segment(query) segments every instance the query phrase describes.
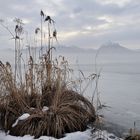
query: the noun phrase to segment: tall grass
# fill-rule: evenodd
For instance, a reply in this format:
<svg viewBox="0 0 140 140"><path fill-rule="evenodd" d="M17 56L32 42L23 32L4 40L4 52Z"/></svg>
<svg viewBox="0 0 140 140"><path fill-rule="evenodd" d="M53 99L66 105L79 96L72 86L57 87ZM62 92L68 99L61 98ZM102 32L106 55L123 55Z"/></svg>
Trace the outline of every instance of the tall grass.
<svg viewBox="0 0 140 140"><path fill-rule="evenodd" d="M71 71L67 62L63 56L58 59L52 60L52 52L54 48L51 40L53 39L57 40L56 33L56 29L52 32L50 27L54 22L50 16L41 15L41 50L43 45L42 37L43 31L42 22L45 18L45 22L48 22L48 36L49 41L48 43L47 50L43 55L42 51L38 64L30 54L27 67L24 73L21 72L21 61L17 61L20 56L19 54L17 58L17 49L20 53L20 38L15 38L15 42L19 44L15 49L16 56L15 61L16 65L15 72L12 71L12 67L8 62L4 64L0 61L0 121L2 128L5 132L9 131L10 135L21 136L29 134L37 138L43 135L52 136L58 138L63 137L65 133L70 132L77 131L81 131L86 129L88 124L95 121L96 117L95 110L91 102L81 95L72 89L69 85L69 74ZM27 119L21 120L15 125L13 125L16 121L21 116L26 113L31 114ZM14 37L21 35L16 33ZM19 80L15 77L20 76ZM36 33L40 30L38 27ZM46 110L43 109L45 106Z"/></svg>

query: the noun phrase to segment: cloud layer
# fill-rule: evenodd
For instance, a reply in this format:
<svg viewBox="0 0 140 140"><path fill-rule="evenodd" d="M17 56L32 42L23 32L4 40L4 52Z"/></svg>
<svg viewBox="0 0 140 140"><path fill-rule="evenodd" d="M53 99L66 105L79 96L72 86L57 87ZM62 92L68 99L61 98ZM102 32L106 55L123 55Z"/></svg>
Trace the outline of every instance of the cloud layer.
<svg viewBox="0 0 140 140"><path fill-rule="evenodd" d="M123 0L119 1L113 0L29 0L5 0L0 2L0 18L6 20L10 28L12 28L14 24L11 22L14 17L18 17L22 18L25 23L26 30L31 34L31 30L39 26L40 18L39 13L41 9L48 15L52 16L52 17L56 22L56 26L58 30L58 36L60 44L77 46L85 48L97 48L102 44L106 42L111 41L120 43L126 47L131 48L140 48L140 38L139 40L140 32L140 0ZM7 32L0 26L0 46L5 46L10 47L11 41L7 42L6 39L8 40L9 36Z"/></svg>

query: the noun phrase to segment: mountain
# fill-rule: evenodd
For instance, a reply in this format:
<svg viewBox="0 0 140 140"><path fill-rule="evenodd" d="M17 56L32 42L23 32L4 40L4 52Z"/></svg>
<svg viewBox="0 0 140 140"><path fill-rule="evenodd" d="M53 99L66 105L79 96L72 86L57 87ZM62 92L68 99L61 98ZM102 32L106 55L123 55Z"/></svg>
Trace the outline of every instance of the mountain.
<svg viewBox="0 0 140 140"><path fill-rule="evenodd" d="M72 53L93 53L97 51L93 49L87 49L74 46L58 46L60 47L56 47L56 51L59 52Z"/></svg>
<svg viewBox="0 0 140 140"><path fill-rule="evenodd" d="M134 51L139 52L140 52L140 49L137 49Z"/></svg>
<svg viewBox="0 0 140 140"><path fill-rule="evenodd" d="M131 53L140 53L140 49L134 50L129 49L122 46L118 43L117 43L110 42L106 43L102 45L101 46L99 49L86 48L82 48L75 46L65 46L63 45L54 47L56 48L56 52L61 53L96 53L98 52L104 54L116 54L120 53L118 54ZM32 47L29 49L34 50L36 50L38 52L42 49L39 47ZM12 49L6 49L4 50L8 52L11 51L15 51ZM28 48L26 48L21 51L24 52L28 51ZM46 50L44 46L43 49L44 52Z"/></svg>
<svg viewBox="0 0 140 140"><path fill-rule="evenodd" d="M82 52L84 50L78 47L72 46L58 46L60 47L56 47L56 51L61 52L75 53L73 52L77 53Z"/></svg>
<svg viewBox="0 0 140 140"><path fill-rule="evenodd" d="M90 49L82 48L74 46L71 46L67 47L69 46L64 46L56 47L56 50L59 52L74 53L94 53L98 52L104 54L117 54L132 53L136 53L136 52L138 53L139 51L129 49L122 46L118 43L111 42L107 42L109 43L106 43L102 45L101 46L100 48L95 50L96 49Z"/></svg>
<svg viewBox="0 0 140 140"><path fill-rule="evenodd" d="M120 53L118 54L123 53L131 53L136 51L134 51L129 49L122 46L118 43L114 43L110 42L105 44L104 44L97 50L101 53L108 53L106 54L111 53Z"/></svg>

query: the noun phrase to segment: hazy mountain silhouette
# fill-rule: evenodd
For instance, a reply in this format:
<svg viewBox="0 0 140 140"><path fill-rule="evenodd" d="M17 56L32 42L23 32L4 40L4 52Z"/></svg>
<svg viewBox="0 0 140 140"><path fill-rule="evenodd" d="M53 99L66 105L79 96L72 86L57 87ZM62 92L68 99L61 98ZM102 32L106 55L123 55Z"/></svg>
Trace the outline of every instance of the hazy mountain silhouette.
<svg viewBox="0 0 140 140"><path fill-rule="evenodd" d="M140 53L140 49L134 50L129 49L122 46L118 43L117 43L110 42L106 43L102 45L100 45L102 46L98 48L100 49L92 49L91 47L91 49L84 47L86 48L82 48L75 46L63 46L65 45L59 46L54 47L56 48L56 52L61 53L61 52L64 53L94 53L99 52L105 54L110 54L110 53L112 54L117 53L115 54L119 53L119 54L123 53L121 54L126 53ZM36 49L36 51L40 51L42 49L39 47L31 47L31 51L32 50ZM27 48L22 50L23 52L28 50ZM11 51L11 49L5 49L5 51ZM43 48L44 52L46 50L44 46L44 50Z"/></svg>
<svg viewBox="0 0 140 140"><path fill-rule="evenodd" d="M109 42L107 43L106 43L102 45L97 49L87 49L74 46L70 46L68 47L66 46L56 47L57 51L63 52L74 53L94 53L99 52L105 54L110 54L110 53L112 54L117 53L115 54L120 53L118 54L125 53L131 53L140 52L140 49L139 51L135 50L133 50L126 48L122 46L118 43Z"/></svg>
<svg viewBox="0 0 140 140"><path fill-rule="evenodd" d="M62 52L75 53L87 53L85 52L89 53L92 53L97 51L94 49L90 49L82 48L75 46L58 46L60 47L56 47L56 49L58 52Z"/></svg>
<svg viewBox="0 0 140 140"><path fill-rule="evenodd" d="M101 46L98 50L99 51L101 52L99 53L120 53L118 54L123 53L132 53L136 51L132 50L131 50L122 46L118 43L114 43L111 42L107 43L106 43L102 45Z"/></svg>

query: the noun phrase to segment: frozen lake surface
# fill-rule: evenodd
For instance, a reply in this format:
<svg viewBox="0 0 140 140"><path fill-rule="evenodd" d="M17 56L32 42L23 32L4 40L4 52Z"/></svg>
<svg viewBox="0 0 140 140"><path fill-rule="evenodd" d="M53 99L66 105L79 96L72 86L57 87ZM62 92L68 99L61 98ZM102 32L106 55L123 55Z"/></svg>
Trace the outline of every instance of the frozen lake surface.
<svg viewBox="0 0 140 140"><path fill-rule="evenodd" d="M140 128L140 53L124 54L98 54L97 58L95 53L88 53L64 53L60 55L64 55L67 58L69 62L71 67L76 71L79 69L82 70L85 75L88 75L97 72L100 72L100 77L98 86L99 88L98 89L100 93L101 101L107 105L110 107L108 108L103 110L103 115L105 116L105 120L122 126L128 129L133 127L133 124L135 120L136 122L136 126L139 130ZM14 57L13 59L14 54L9 51L6 52L2 51L0 53L0 59L3 61L7 61L14 62ZM90 88L86 94L85 96L90 97L93 92L94 88ZM96 59L96 72L95 70L95 57Z"/></svg>
<svg viewBox="0 0 140 140"><path fill-rule="evenodd" d="M102 112L105 117L106 121L108 121L122 126L128 129L133 127L134 121L136 122L136 126L139 131L140 129L140 54L107 54L105 55L99 54L96 59L96 72L100 72L100 76L99 81L98 88L102 102L109 106L109 108L103 110L103 112ZM81 70L87 75L95 72L95 54L71 54L69 57L71 61L77 63L74 67L75 69L79 69ZM89 90L87 94L93 93L93 89L91 87L91 91ZM66 56L68 57L68 53Z"/></svg>

